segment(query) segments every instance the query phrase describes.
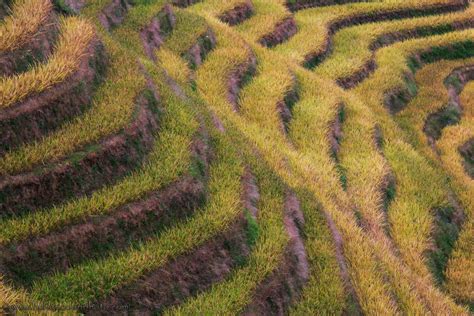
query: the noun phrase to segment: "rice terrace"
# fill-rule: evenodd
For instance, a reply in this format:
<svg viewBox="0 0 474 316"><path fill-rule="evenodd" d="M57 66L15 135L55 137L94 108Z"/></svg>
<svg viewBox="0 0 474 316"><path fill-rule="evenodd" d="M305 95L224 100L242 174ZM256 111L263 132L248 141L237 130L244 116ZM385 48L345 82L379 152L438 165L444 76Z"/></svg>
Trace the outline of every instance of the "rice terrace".
<svg viewBox="0 0 474 316"><path fill-rule="evenodd" d="M0 0L0 315L450 315L474 314L474 0Z"/></svg>

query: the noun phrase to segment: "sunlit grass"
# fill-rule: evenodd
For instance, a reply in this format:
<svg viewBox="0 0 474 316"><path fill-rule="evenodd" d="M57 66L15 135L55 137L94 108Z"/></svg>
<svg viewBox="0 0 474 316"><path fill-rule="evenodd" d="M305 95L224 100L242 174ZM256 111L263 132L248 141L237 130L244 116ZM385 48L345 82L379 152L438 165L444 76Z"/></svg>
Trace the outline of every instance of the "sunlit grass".
<svg viewBox="0 0 474 316"><path fill-rule="evenodd" d="M60 26L61 33L53 54L46 63L37 65L27 72L14 76L1 78L0 85L0 107L5 108L10 106L20 101L33 94L43 92L54 85L64 81L70 75L77 71L81 62L86 55L95 35L94 27L84 19L73 17L61 19Z"/></svg>
<svg viewBox="0 0 474 316"><path fill-rule="evenodd" d="M249 151L245 155L249 166L256 178L260 196L259 200L257 221L259 229L259 237L245 266L233 272L227 280L214 286L208 291L165 313L169 314L186 315L195 313L212 314L227 313L236 314L242 311L252 298L253 292L258 284L273 271L277 268L282 257L284 249L288 239L283 223L283 202L284 190L282 182Z"/></svg>
<svg viewBox="0 0 474 316"><path fill-rule="evenodd" d="M286 141L265 129L260 129L258 123L243 119L240 115L233 112L226 98L226 89L221 82L237 63L246 61L246 55L242 56L243 49L234 50L235 42L228 48L213 52L208 61L198 72L198 91L202 92L204 99L211 105L211 109L228 124L235 125L242 134L256 145L265 160L291 187L306 187L322 201L324 207L336 218L337 224L342 226L344 236L352 236L346 245L347 249L347 255L353 268L353 277L356 281L357 288L364 299L363 304L367 310L387 313L394 312L394 307L391 302L381 276L375 263L372 250L355 226L355 219L338 208L350 210L344 203L344 194L338 197L341 190L337 174L329 172L319 164L313 164L312 157L299 154L291 149ZM226 37L218 37L218 42L225 47L225 39L231 36L230 31L220 30L216 24L214 28L217 34L225 33ZM323 151L319 150L321 155L328 155ZM334 183L337 189L333 186L327 183ZM332 161L327 156L326 161ZM327 185L320 185L323 181ZM333 200L343 199L338 202ZM345 224L347 220L350 224ZM363 260L355 258L364 258Z"/></svg>
<svg viewBox="0 0 474 316"><path fill-rule="evenodd" d="M53 6L50 0L16 0L11 8L12 14L6 17L0 24L0 51L5 52L10 52L23 46L33 40L34 36L38 33L41 28L50 18L53 13Z"/></svg>
<svg viewBox="0 0 474 316"><path fill-rule="evenodd" d="M293 315L350 313L353 307L341 278L333 233L328 226L329 218L342 238L342 251L352 285L364 314L377 315L468 314L463 306L455 304L472 302L472 256L473 250L472 181L464 171L457 148L472 137L472 111L468 110L459 125L446 128L438 144L440 161L430 152L421 129L425 117L447 100L442 82L429 82L430 77L444 73L435 67L423 69L419 73L429 88L443 90L438 94L418 89L418 97L394 119L384 106L387 92L416 87L407 78L412 78L417 64L409 58L435 47L449 46L473 38L473 30L449 33L451 23L471 17L472 7L465 12L350 27L335 34L333 54L313 72L300 67L307 55L325 49L329 25L340 19L365 12L377 13L447 4L452 0L387 0L310 9L297 12L298 33L287 42L272 49L263 48L256 42L290 14L282 0L253 0L255 15L233 28L218 20L218 15L243 1L202 1L186 9L172 8L178 22L156 54L156 64L147 59L139 33L169 2L162 0L135 0L123 22L109 33L99 24L97 16L110 0L88 1L83 13L93 21L110 58L106 81L99 87L90 110L36 143L19 148L0 159L0 174L15 173L59 160L123 129L134 117L136 97L146 89L146 76L150 77L157 88L163 113L153 149L142 166L117 183L98 190L89 196L74 199L53 207L0 221L0 245L40 236L91 217L108 214L117 208L166 187L190 171L194 159L190 150L202 127L208 130L212 156L207 203L188 219L165 229L145 241L98 260L85 261L64 272L46 276L36 281L28 291L14 289L0 279L0 302L7 304L29 302L74 305L95 302L214 238L224 231L242 214L242 174L247 166L255 176L260 192L258 223L259 236L247 261L209 289L168 310L167 314L239 314L251 302L259 284L279 266L288 238L282 219L285 190L290 189L297 193L305 217L304 240L311 274L299 300L288 312ZM427 266L426 254L431 248L435 207L449 206L447 195L451 186L466 210L467 220L448 264L445 287L450 296L438 289ZM335 79L355 73L372 55L368 46L384 33L440 25L443 35L423 34L427 38L407 41L381 49L374 55L379 68L354 90L344 91L334 83ZM239 91L239 112L229 102L227 81L234 70L249 61L251 56L257 57L257 72ZM200 66L192 71L183 56L202 34L210 30L216 34L217 46ZM292 119L285 133L276 106L295 87L300 99L292 106ZM334 153L332 146L332 124L342 118L343 136L339 152ZM384 182L392 172L397 182L389 204L385 199ZM434 48L429 62L441 58L460 58L456 52L447 52ZM473 88L469 84L461 97L461 102L471 109ZM47 88L38 74L25 89ZM75 56L83 45L66 45L68 56ZM213 115L224 124L220 133L210 124ZM382 132L383 142L378 144L375 135L377 125ZM167 75L181 86L173 87ZM15 89L11 98L22 98ZM77 18L69 18L63 21L84 21Z"/></svg>
<svg viewBox="0 0 474 316"><path fill-rule="evenodd" d="M418 37L426 36L449 32L454 30L453 23L461 21L474 21L472 17L474 14L474 5L466 10L458 13L454 13L417 18L399 20L380 23L373 23L365 24L344 29L334 35L333 41L334 43L332 55L316 68L315 72L319 75L335 80L341 78L348 77L364 66L372 57L373 54L369 47L380 39L383 44L383 35L388 34L395 34L398 32L407 32L418 33Z"/></svg>
<svg viewBox="0 0 474 316"><path fill-rule="evenodd" d="M277 23L290 16L290 12L285 8L283 0L252 0L254 7L255 14L238 26L236 28L248 42L256 42L263 36L272 32Z"/></svg>
<svg viewBox="0 0 474 316"><path fill-rule="evenodd" d="M425 0L421 1L415 0L388 0L363 3L354 3L334 6L315 8L299 11L295 13L295 17L298 28L298 33L286 42L274 49L297 63L302 64L307 56L314 53L320 53L326 48L326 44L329 37L329 28L331 24L344 19L362 14L380 14L392 11L397 11L402 9L411 10L436 5L452 3L450 0Z"/></svg>
<svg viewBox="0 0 474 316"><path fill-rule="evenodd" d="M89 262L71 269L64 274L55 275L41 280L33 286L31 295L34 299L44 303L79 304L85 304L110 293L120 286L133 281L148 271L158 268L172 258L201 244L226 228L242 210L240 204L241 187L240 178L243 171L243 167L237 153L223 136L217 135L213 142L216 153L216 160L211 165L209 187L209 203L191 219L166 230L157 237L127 251L104 259L100 261ZM64 288L69 288L65 292Z"/></svg>
<svg viewBox="0 0 474 316"><path fill-rule="evenodd" d="M29 214L23 217L0 222L1 230L0 242L5 243L35 235L44 234L62 225L70 223L83 217L107 213L112 211L117 207L125 203L141 198L150 191L162 188L169 184L187 171L190 165L190 146L192 142L192 138L197 131L198 124L191 111L185 107L181 101L162 83L163 79L156 70L150 69L157 80L162 95L167 101L164 105L165 114L162 120L162 130L146 165L114 186L106 187L93 193L91 197L84 197L54 208Z"/></svg>
<svg viewBox="0 0 474 316"><path fill-rule="evenodd" d="M428 137L423 130L428 116L442 109L448 105L449 99L448 91L444 82L453 70L464 65L468 65L474 63L474 58L462 60L444 60L426 66L416 73L415 80L418 86L418 93L402 111L395 118L399 125L408 133L410 142L421 152L433 160L437 160L436 154L431 147L428 141Z"/></svg>
<svg viewBox="0 0 474 316"><path fill-rule="evenodd" d="M383 104L384 100L384 93L405 86L404 75L410 71L407 64L407 60L409 56L430 46L439 46L453 44L466 38L472 37L472 30L431 37L426 39L407 41L379 51L377 55L377 62L380 66L376 73L354 90L370 107L375 114L382 128L384 137L384 153L390 166L396 177L397 188L395 198L389 207L388 214L393 239L399 248L403 258L407 261L412 268L420 274L429 277L424 253L430 246L430 234L433 228L433 212L436 207L446 206L447 202L446 191L446 182L415 149L406 143L403 134L390 117Z"/></svg>
<svg viewBox="0 0 474 316"><path fill-rule="evenodd" d="M176 26L163 46L179 55L185 54L191 47L197 43L198 37L203 35L210 29L204 18L198 15L194 14L190 14L189 12L176 10Z"/></svg>
<svg viewBox="0 0 474 316"><path fill-rule="evenodd" d="M189 10L200 15L217 17L221 14L239 5L247 2L247 0L229 0L225 1L217 0L207 0L205 1L201 1L190 7Z"/></svg>
<svg viewBox="0 0 474 316"><path fill-rule="evenodd" d="M449 293L464 303L468 304L472 304L474 297L474 275L472 271L474 270L474 251L473 247L474 241L474 181L467 174L462 163L463 159L459 153L458 148L474 137L474 83L471 81L465 88L461 95L460 100L464 110L463 116L459 125L447 127L438 143L441 152L440 155L443 165L454 177L458 184L456 187L458 196L463 204L466 217L463 227L455 246L446 270L446 287Z"/></svg>

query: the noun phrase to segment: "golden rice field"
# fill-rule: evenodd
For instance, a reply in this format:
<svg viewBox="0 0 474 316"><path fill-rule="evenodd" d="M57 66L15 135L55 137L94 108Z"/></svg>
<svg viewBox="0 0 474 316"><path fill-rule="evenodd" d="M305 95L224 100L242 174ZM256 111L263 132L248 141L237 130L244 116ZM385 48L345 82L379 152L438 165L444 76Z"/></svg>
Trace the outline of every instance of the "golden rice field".
<svg viewBox="0 0 474 316"><path fill-rule="evenodd" d="M0 0L0 315L469 315L474 313L474 0Z"/></svg>

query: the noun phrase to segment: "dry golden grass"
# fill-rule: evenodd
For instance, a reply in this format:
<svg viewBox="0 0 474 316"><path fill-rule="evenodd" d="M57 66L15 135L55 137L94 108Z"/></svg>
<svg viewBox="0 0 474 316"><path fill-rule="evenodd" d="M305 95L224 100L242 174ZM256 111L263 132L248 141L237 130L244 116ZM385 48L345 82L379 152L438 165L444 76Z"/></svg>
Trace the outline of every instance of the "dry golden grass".
<svg viewBox="0 0 474 316"><path fill-rule="evenodd" d="M5 283L3 279L3 276L0 275L0 311L7 307L17 304L19 305L26 301L27 298L26 293L17 291L14 290Z"/></svg>
<svg viewBox="0 0 474 316"><path fill-rule="evenodd" d="M286 18L291 16L289 11L284 6L284 0L253 0L252 2L254 6L255 13L252 17L236 27L236 28L248 42L256 42L263 36L273 31L276 24Z"/></svg>
<svg viewBox="0 0 474 316"><path fill-rule="evenodd" d="M278 267L281 258L288 240L282 218L284 190L283 183L249 151L244 150L244 156L257 180L260 196L258 204L258 224L259 236L253 248L247 263L240 269L231 274L227 280L215 285L208 291L175 308L169 310L164 314L173 315L206 314L236 314L242 311L251 300L255 288L267 276ZM235 144L240 142L236 139Z"/></svg>
<svg viewBox="0 0 474 316"><path fill-rule="evenodd" d="M60 23L61 33L53 54L45 64L38 64L28 71L15 76L1 78L0 85L0 108L6 108L22 100L31 95L45 91L56 84L62 82L69 76L78 70L80 64L86 54L91 43L95 35L94 27L88 21L81 18L73 17L61 19Z"/></svg>
<svg viewBox="0 0 474 316"><path fill-rule="evenodd" d="M222 85L223 79L237 65L246 60L245 49L236 49L236 38L230 30L226 30L216 24L212 26L217 34L223 34L227 36L218 36L218 42L227 49L218 49L210 55L208 62L198 71L198 89L203 95L210 107L225 123L235 127L258 148L263 158L287 184L296 189L305 188L317 196L322 203L324 208L334 217L345 238L352 236L347 242L345 249L358 292L363 299L362 304L367 311L389 314L394 312L395 308L390 298L374 259L374 254L356 226L355 221L351 214L345 213L351 209L344 200L345 194L341 192L341 187L336 173L330 173L334 168L326 168L320 163L332 164L328 152L319 151L321 159L316 162L313 156L307 156L293 150L286 141L274 133L274 127L262 129L262 122L254 122L232 111L231 107L226 98L226 87ZM275 110L267 108L267 111Z"/></svg>
<svg viewBox="0 0 474 316"><path fill-rule="evenodd" d="M238 116L230 110L230 105L225 102L219 101L215 96L223 96L225 90L217 90L218 85L215 78L225 78L221 73L231 68L223 65L235 65L235 61L239 58L243 61L246 57L237 57L237 51L233 54L228 48L226 55L217 50L214 54L221 57L220 68L206 69L208 74L205 81L198 85L199 91L205 91L213 110L222 118L232 123L257 145L266 161L289 183L296 186L304 182L304 187L309 187L329 210L336 219L338 226L347 238L363 233L356 228L355 220L347 218L348 214L340 213L341 209L350 210L349 206L340 207L348 202L340 202L331 201L338 190L325 193L329 182L335 183L335 187L339 186L337 172L331 173L336 168L324 168L319 162L317 171L313 169L315 159L310 163L300 153L297 160L286 145L282 144L280 139L276 139L268 132L264 132ZM421 305L412 297L413 293L417 293L419 298L426 302L430 310L442 310L463 313L463 309L456 306L424 280L416 277L403 263L396 259L390 249L381 242L371 238L367 239L362 234L356 242L349 240L347 246L346 257L351 265L351 272L359 296L364 298L362 302L365 311L376 311L388 313L396 310L388 294L385 307L382 298L388 286L376 281L376 275L380 275L378 268L370 268L370 257L375 255L370 248L375 246L376 256L384 262L385 268L391 275L391 279L394 285L407 304L403 306L406 311L420 312L424 309L416 309ZM270 122L274 116L268 108L266 117L255 123L255 125L270 126L274 130L275 124ZM324 181L326 188L317 187L318 181ZM321 177L321 170L327 170L327 176ZM320 153L330 159L328 154L318 148ZM293 176L289 176L288 166L294 172ZM374 300L365 300L373 294ZM299 173L297 169L304 170L304 175ZM412 282L416 283L416 289L413 289ZM274 65L282 65L275 61ZM334 186L330 186L330 190L334 190ZM368 258L361 262L360 258ZM255 95L255 100L261 96Z"/></svg>
<svg viewBox="0 0 474 316"><path fill-rule="evenodd" d="M354 72L371 56L367 48L371 41L388 31L402 30L435 24L444 25L470 16L472 8L463 13L357 26L335 34L335 54L313 72L300 66L307 54L324 50L329 25L338 19L364 12L379 12L452 3L448 0L399 1L391 0L310 9L295 13L299 32L287 42L272 49L263 48L256 42L290 13L282 0L253 0L255 15L233 28L218 20L218 15L241 1L204 1L178 11L178 29L156 53L156 64L146 59L138 31L163 8L164 1L137 1L122 24L108 34L95 19L109 0L89 2L83 12L94 20L111 59L107 81L100 86L90 111L39 142L10 153L0 160L0 172L4 174L24 170L36 165L66 157L77 150L123 128L133 115L134 99L146 86L141 68L145 69L157 86L165 110L157 143L144 166L121 181L87 196L19 218L10 218L0 222L0 243L5 244L46 233L84 217L100 215L170 184L189 169L192 163L189 148L203 117L209 130L214 153L208 186L210 199L191 219L168 228L147 240L99 260L83 262L65 272L43 277L23 297L23 291L14 291L0 281L0 295L7 303L28 301L64 304L85 304L107 296L115 290L138 280L146 273L162 266L172 259L216 237L241 214L241 176L246 166L255 174L260 190L258 227L259 235L248 261L210 289L167 311L169 315L210 314L238 314L251 302L257 286L278 267L288 239L282 219L284 192L288 187L298 194L305 217L305 243L311 274L300 299L288 312L293 315L351 313L355 307L348 299L336 252L341 250L348 268L348 277L358 299L362 313L370 315L468 315L467 310L455 302L467 303L473 298L473 275L465 272L473 270L472 180L465 174L457 148L471 137L473 111L467 110L460 125L446 128L438 144L441 162L435 163L422 140L412 143L420 134L422 119L445 100L445 95L421 91L419 96L395 120L384 106L386 92L407 87L406 76L412 73L407 63L410 56L433 46L450 45L473 38L473 30L468 30L403 42L379 50L375 56L379 69L352 91L344 91L332 80ZM441 164L452 177L452 186L462 203L470 206L467 220L448 265L445 288L450 296L437 287L427 266L426 255L432 244L431 234L434 227L434 208L448 205L448 195L451 184L439 170ZM217 36L217 46L194 72L181 56L201 31L210 28ZM251 54L257 57L257 73L245 83L238 96L239 111L234 110L228 96L228 80L234 69L249 61ZM299 99L292 109L292 120L286 133L276 106L297 83ZM341 114L343 104L343 137L336 157L331 146L333 124ZM390 204L384 203L387 177L393 173L396 179L394 198ZM183 100L169 87L165 72L179 84L190 98ZM460 99L470 108L474 87L469 84ZM209 124L213 115L224 125L221 133ZM335 249L334 232L341 235L342 249ZM379 147L375 134L377 127L382 131L383 145ZM437 72L427 67L418 74L424 78ZM427 107L421 108L422 102L438 101ZM405 118L408 125L417 131L402 128ZM328 228L328 219L334 221L335 227ZM445 88L439 83L429 88ZM35 84L25 84L30 90Z"/></svg>
<svg viewBox="0 0 474 316"><path fill-rule="evenodd" d="M247 0L230 0L226 1L216 0L209 0L205 1L197 2L196 4L189 8L189 11L193 12L197 14L202 15L214 17L219 17L223 13L234 8L239 5L247 3Z"/></svg>
<svg viewBox="0 0 474 316"><path fill-rule="evenodd" d="M243 167L241 161L236 152L232 150L227 140L215 139L216 160L211 166L211 178L209 184L209 201L192 219L178 224L164 231L152 238L123 252L108 257L100 261L87 262L69 270L64 274L55 275L42 279L33 287L31 295L35 301L56 304L86 304L93 301L98 297L102 297L120 286L134 281L147 272L159 267L175 257L202 244L229 226L242 210L240 202L241 190L240 178L243 172ZM70 289L64 292L65 287Z"/></svg>
<svg viewBox="0 0 474 316"><path fill-rule="evenodd" d="M453 25L456 22L474 21L474 5L464 11L446 14L384 22L364 24L344 29L334 35L333 40L333 47L331 55L314 70L317 74L333 80L350 76L363 67L373 56L370 46L386 34L395 34L398 32L412 32L412 34L418 33L418 37L423 37L449 32L454 30Z"/></svg>
<svg viewBox="0 0 474 316"><path fill-rule="evenodd" d="M101 38L107 50L110 62L104 84L98 87L90 110L84 114L65 124L61 128L47 136L38 142L26 145L8 153L0 161L0 174L17 173L23 170L29 170L34 166L64 158L87 145L93 143L106 136L116 133L129 123L135 110L135 100L139 93L145 89L145 79L140 71L138 63L131 58L129 54L108 36L104 34Z"/></svg>
<svg viewBox="0 0 474 316"><path fill-rule="evenodd" d="M5 52L12 51L23 46L28 42L33 40L35 35L39 32L40 28L48 21L53 11L53 6L51 0L18 0L14 2L11 15L6 17L0 24L0 52Z"/></svg>
<svg viewBox="0 0 474 316"><path fill-rule="evenodd" d="M397 185L395 199L390 205L388 212L392 236L404 259L414 271L424 277L429 279L430 275L425 263L424 252L430 247L433 216L431 212L433 208L446 205L447 201L446 190L446 183L430 164L425 160L409 145L405 141L404 133L400 131L383 106L385 92L404 86L404 74L409 71L405 59L418 50L422 50L426 47L449 44L470 36L471 31L465 31L419 40L414 40L394 45L377 53L377 62L380 66L376 73L354 90L369 106L371 111L376 114L383 131L384 139L384 153L396 177ZM436 304L441 293L435 291L426 293L431 304ZM447 300L445 304L455 306ZM429 188L424 184L430 183Z"/></svg>
<svg viewBox="0 0 474 316"><path fill-rule="evenodd" d="M470 82L465 88L461 95L460 102L464 109L463 116L459 125L451 126L444 129L442 138L438 142L438 147L440 150L440 157L444 167L452 174L457 183L456 188L456 192L464 207L466 218L459 237L456 243L446 270L446 285L447 291L461 302L468 304L472 304L474 297L474 223L474 180L468 176L464 169L462 162L463 159L459 153L458 148L474 137L474 82Z"/></svg>
<svg viewBox="0 0 474 316"><path fill-rule="evenodd" d="M423 7L453 3L449 0L389 0L364 3L356 3L334 6L322 7L299 11L295 13L295 17L298 27L298 33L286 42L274 49L299 64L302 64L307 56L314 53L319 53L325 49L327 41L330 35L329 30L330 25L336 22L349 17L364 13L377 14L398 10L423 8Z"/></svg>
<svg viewBox="0 0 474 316"><path fill-rule="evenodd" d="M454 69L474 63L474 58L462 60L444 60L424 67L416 73L415 80L418 86L418 94L410 102L407 107L397 114L396 119L398 123L403 129L407 131L410 142L420 151L433 160L437 160L437 155L428 142L428 138L423 130L427 119L429 115L438 111L445 107L449 101L448 91L445 85L444 81Z"/></svg>

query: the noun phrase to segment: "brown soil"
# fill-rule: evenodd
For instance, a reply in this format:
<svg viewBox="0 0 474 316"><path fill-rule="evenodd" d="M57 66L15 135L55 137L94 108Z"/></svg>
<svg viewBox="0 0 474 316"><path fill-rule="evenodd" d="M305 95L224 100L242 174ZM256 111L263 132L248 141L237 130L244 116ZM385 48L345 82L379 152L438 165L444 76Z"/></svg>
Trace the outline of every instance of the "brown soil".
<svg viewBox="0 0 474 316"><path fill-rule="evenodd" d="M125 18L126 15L131 6L132 6L133 2L128 0L111 0L110 4L105 7L99 15L99 20L105 29L110 30L115 27L121 24Z"/></svg>
<svg viewBox="0 0 474 316"><path fill-rule="evenodd" d="M437 284L442 284L445 280L445 272L448 261L451 256L458 237L466 218L465 212L454 193L455 192L448 191L448 197L449 205L435 208L431 210L433 217L433 228L430 234L430 247L424 251L423 255L427 260L427 264L431 271Z"/></svg>
<svg viewBox="0 0 474 316"><path fill-rule="evenodd" d="M405 79L406 85L397 89L393 91L386 92L384 96L384 104L391 114L395 114L401 111L409 102L416 94L418 92L415 90L411 90L407 87L410 85L416 87L415 79L413 74L408 71L405 75Z"/></svg>
<svg viewBox="0 0 474 316"><path fill-rule="evenodd" d="M81 10L84 6L86 4L86 0L64 0L64 3L70 11L71 10L73 13L78 14L79 14Z"/></svg>
<svg viewBox="0 0 474 316"><path fill-rule="evenodd" d="M462 113L461 109L457 103L449 103L449 104L435 112L430 114L427 118L423 130L427 137L429 143L436 152L435 144L437 140L441 137L443 129L447 126L455 124L459 122Z"/></svg>
<svg viewBox="0 0 474 316"><path fill-rule="evenodd" d="M196 43L182 56L187 60L189 64L192 69L196 69L200 65L201 65L204 60L208 54L216 45L216 38L213 31L209 28L206 32L198 37Z"/></svg>
<svg viewBox="0 0 474 316"><path fill-rule="evenodd" d="M52 9L51 10L48 20L43 24L25 45L12 51L4 51L0 52L0 76L10 76L22 72L27 71L34 62L43 62L50 56L54 48L54 44L58 36L59 28L58 18Z"/></svg>
<svg viewBox="0 0 474 316"><path fill-rule="evenodd" d="M280 117L282 126L282 130L286 133L288 133L290 124L292 117L292 110L294 105L299 99L298 88L298 84L295 77L293 80L293 85L291 89L285 93L284 99L278 102L276 107Z"/></svg>
<svg viewBox="0 0 474 316"><path fill-rule="evenodd" d="M378 124L376 124L374 130L374 137L376 148L381 152L383 151L384 141L383 132L381 126Z"/></svg>
<svg viewBox="0 0 474 316"><path fill-rule="evenodd" d="M330 133L329 138L331 150L334 157L338 160L337 158L340 150L340 144L342 140L343 136L342 126L343 122L344 104L340 104L338 108L337 115L331 123L330 126Z"/></svg>
<svg viewBox="0 0 474 316"><path fill-rule="evenodd" d="M252 173L249 167L247 167L242 178L243 191L241 199L244 209L248 211L256 219L258 215L258 209L257 207L260 196L259 189L255 177Z"/></svg>
<svg viewBox="0 0 474 316"><path fill-rule="evenodd" d="M243 63L239 65L233 70L229 76L228 81L228 99L232 106L234 111L239 112L239 94L240 90L254 75L256 71L256 58L253 52L249 50L249 55L247 60Z"/></svg>
<svg viewBox="0 0 474 316"><path fill-rule="evenodd" d="M390 169L390 171L385 176L380 184L380 188L378 190L382 192L383 192L383 210L385 211L384 218L384 223L386 228L388 229L388 226L389 222L387 217L386 214L388 212L389 206L392 201L395 197L396 183L396 178Z"/></svg>
<svg viewBox="0 0 474 316"><path fill-rule="evenodd" d="M465 66L456 69L450 74L446 80L445 85L447 86L450 99L454 100L454 102L458 103L460 102L459 97L466 84L470 81L474 80L474 65Z"/></svg>
<svg viewBox="0 0 474 316"><path fill-rule="evenodd" d="M459 151L464 160L463 164L466 172L470 177L474 179L474 138L472 138L462 146L459 149Z"/></svg>
<svg viewBox="0 0 474 316"><path fill-rule="evenodd" d="M304 224L304 218L300 208L299 201L294 193L287 193L284 210L284 221L287 232L289 236L289 241L281 262L277 269L272 273L257 287L252 301L246 308L242 315L286 315L290 306L297 301L301 293L303 287L309 278L309 267L303 241L301 236Z"/></svg>
<svg viewBox="0 0 474 316"><path fill-rule="evenodd" d="M225 133L226 130L225 129L224 125L218 116L214 113L212 113L212 122L215 128L221 133Z"/></svg>
<svg viewBox="0 0 474 316"><path fill-rule="evenodd" d="M148 26L141 30L140 34L146 53L151 60L156 60L156 57L154 53L155 49L157 49L161 46L163 42L165 37L171 32L174 27L176 22L176 18L172 10L172 5L166 4L160 12L152 20Z"/></svg>
<svg viewBox="0 0 474 316"><path fill-rule="evenodd" d="M333 35L341 29L360 24L379 22L389 20L395 20L408 18L412 18L417 16L432 15L462 10L466 8L469 2L466 0L452 0L452 2L447 4L426 6L427 7L416 9L407 9L369 13L363 13L338 20L332 23L328 28L328 34L326 42L323 49L317 52L310 53L305 57L304 66L308 68L313 68L324 61L332 52L333 46Z"/></svg>
<svg viewBox="0 0 474 316"><path fill-rule="evenodd" d="M463 110L460 102L459 95L468 81L474 80L474 66L467 66L455 70L449 75L445 81L445 84L448 90L449 97L449 101L447 105L435 112L429 115L426 120L423 130L428 137L428 141L432 146L435 151L437 151L435 144L437 140L441 137L442 131L446 126L458 123L461 118Z"/></svg>
<svg viewBox="0 0 474 316"><path fill-rule="evenodd" d="M374 58L366 62L362 68L358 69L358 71L347 77L339 78L335 82L341 87L345 89L350 89L355 87L365 79L372 73L376 70L377 66L375 60L375 56L372 57Z"/></svg>
<svg viewBox="0 0 474 316"><path fill-rule="evenodd" d="M158 314L168 307L179 304L188 298L208 289L214 284L223 281L236 268L242 265L250 253L251 249L248 243L247 228L250 223L242 213L224 232L198 247L172 260L158 269L149 273L130 285L118 290L100 304L107 306L116 306L127 304L135 314ZM244 190L242 198L243 206L249 207L250 216L254 216L252 210L257 211L256 206L259 196L253 175L247 170L242 179ZM88 311L87 314L103 314L102 312Z"/></svg>
<svg viewBox="0 0 474 316"><path fill-rule="evenodd" d="M272 32L263 36L259 41L260 44L267 47L273 47L284 42L294 35L297 31L297 26L293 16L290 16L281 21L277 24Z"/></svg>
<svg viewBox="0 0 474 316"><path fill-rule="evenodd" d="M177 6L180 7L187 7L201 1L202 0L172 0L172 3Z"/></svg>
<svg viewBox="0 0 474 316"><path fill-rule="evenodd" d="M94 39L89 46L81 61L78 69L71 75L63 81L42 92L28 96L24 99L9 107L0 111L0 129L2 133L0 137L0 155L17 147L22 144L34 142L56 129L69 120L80 114L89 107L95 90L105 74L105 69L107 65L107 59L104 48L98 40Z"/></svg>
<svg viewBox="0 0 474 316"><path fill-rule="evenodd" d="M254 9L251 1L250 0L246 0L246 1L227 11L221 14L219 17L220 20L232 26L234 26L241 23L252 16L254 12Z"/></svg>
<svg viewBox="0 0 474 316"><path fill-rule="evenodd" d="M383 211L387 212L390 204L392 200L393 200L395 196L396 182L396 178L391 169L385 176L382 180L378 189L378 191L383 192ZM374 144L379 154L384 155L383 146L384 148L384 139L382 129L380 125L376 124L373 134L374 140ZM383 214L384 218L384 222L388 225L388 220L386 217L386 214ZM388 229L388 226L386 228Z"/></svg>
<svg viewBox="0 0 474 316"><path fill-rule="evenodd" d="M155 135L158 131L159 109L157 105L157 96L151 93L147 94L143 93L137 99L137 112L132 122L121 133L107 137L95 145L89 145L80 152L76 152L66 160L54 165L27 173L4 177L0 182L0 216L18 215L25 212L36 210L62 202L66 199L78 196L86 195L105 185L109 185L128 174L132 170L141 165L147 154L152 148Z"/></svg>
<svg viewBox="0 0 474 316"><path fill-rule="evenodd" d="M365 0L287 0L286 6L291 10L289 11L295 11L309 8L313 7L326 6L342 4L350 3L365 2Z"/></svg>

